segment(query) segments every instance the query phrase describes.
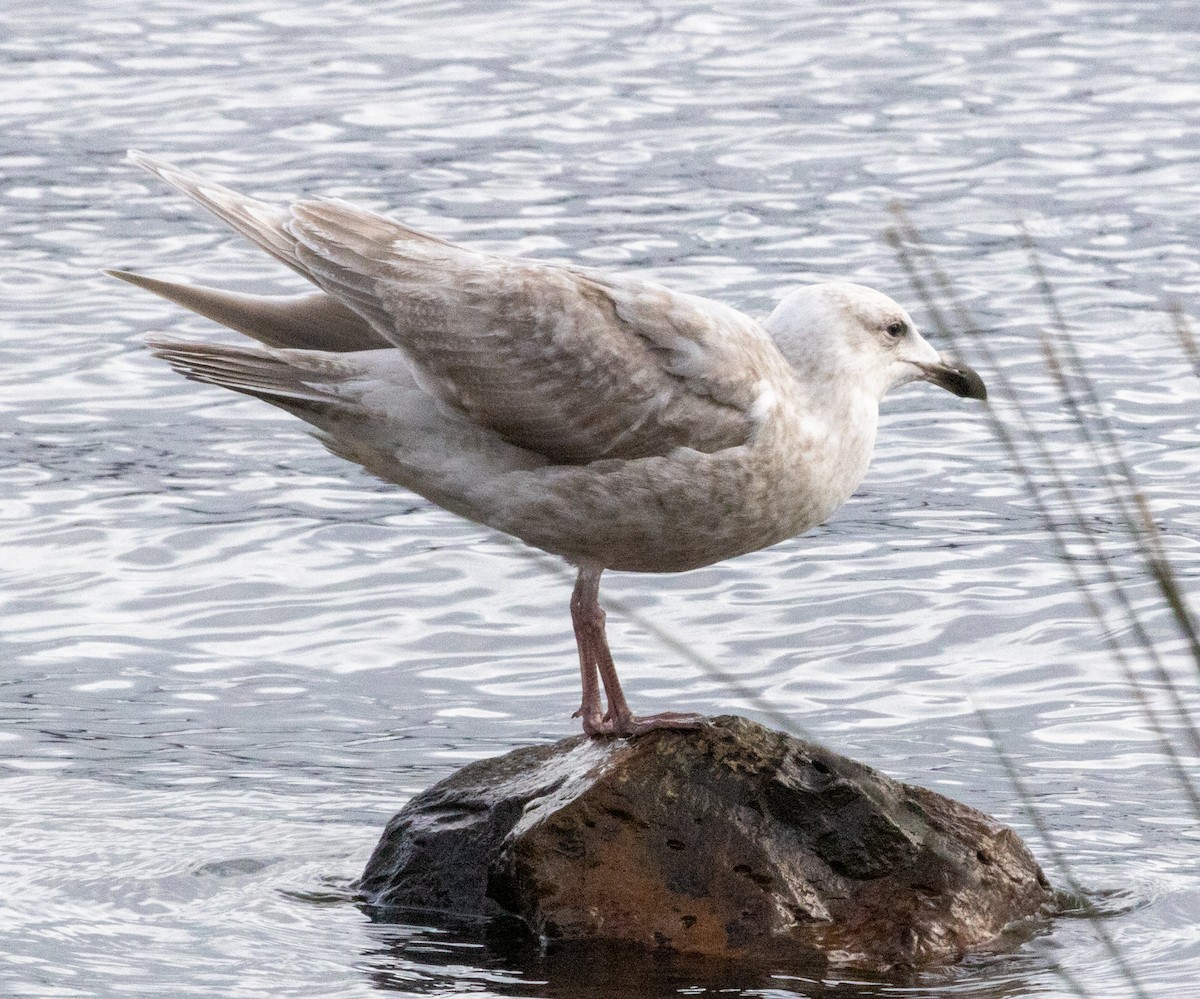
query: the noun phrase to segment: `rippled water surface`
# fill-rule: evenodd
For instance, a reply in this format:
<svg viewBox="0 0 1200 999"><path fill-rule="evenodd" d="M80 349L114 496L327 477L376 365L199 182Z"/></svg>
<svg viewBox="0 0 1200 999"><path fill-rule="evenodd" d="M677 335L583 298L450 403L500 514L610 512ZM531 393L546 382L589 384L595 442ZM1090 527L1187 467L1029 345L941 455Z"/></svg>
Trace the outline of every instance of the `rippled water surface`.
<svg viewBox="0 0 1200 999"><path fill-rule="evenodd" d="M1061 917L1013 956L973 960L944 977L909 983L810 982L776 971L621 958L591 962L495 952L426 926L374 926L345 898L387 818L408 798L466 761L574 733L578 696L565 576L552 564L331 457L294 420L259 403L181 381L140 346L148 331L219 337L212 325L97 273L124 265L265 292L298 290L295 278L122 160L128 146L163 154L267 199L326 192L394 213L437 233L499 251L634 271L760 314L790 285L836 274L889 291L927 318L882 235L899 201L931 243L1058 457L1195 711L1194 674L1086 457L1079 451L1037 344L1048 319L1015 224L1027 226L1126 453L1147 491L1186 589L1200 568L1198 384L1162 310L1169 301L1200 313L1200 29L1191 0L1151 3L798 3L368 2L7 0L0 15L0 771L0 993L17 996L365 996L377 992L571 996L687 994L1010 996L1131 993L1091 923ZM612 576L610 633L634 705L744 714L795 727L842 751L1012 822L1063 884L973 707L983 705L1067 864L1105 914L1104 925L1150 996L1184 996L1200 975L1200 836L1151 732L980 407L920 386L889 399L872 473L827 527L776 548L679 577ZM644 631L641 615L721 667L720 677Z"/></svg>

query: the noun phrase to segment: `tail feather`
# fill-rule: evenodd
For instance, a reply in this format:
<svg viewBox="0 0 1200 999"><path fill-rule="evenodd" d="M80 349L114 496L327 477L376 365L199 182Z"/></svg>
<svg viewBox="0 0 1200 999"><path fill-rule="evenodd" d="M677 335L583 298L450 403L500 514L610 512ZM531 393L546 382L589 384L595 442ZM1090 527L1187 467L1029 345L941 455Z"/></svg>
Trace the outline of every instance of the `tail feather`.
<svg viewBox="0 0 1200 999"><path fill-rule="evenodd" d="M357 410L356 404L331 390L330 385L345 375L317 353L306 355L307 363L301 363L295 354L284 354L261 348L201 343L149 337L146 342L155 356L167 361L174 369L192 381L218 386L258 398L293 412L334 409L348 413Z"/></svg>
<svg viewBox="0 0 1200 999"><path fill-rule="evenodd" d="M392 345L374 331L360 316L332 297L319 291L296 296L266 296L236 293L204 286L168 281L120 270L106 270L106 274L157 294L186 308L269 346L343 352L350 352L383 348Z"/></svg>

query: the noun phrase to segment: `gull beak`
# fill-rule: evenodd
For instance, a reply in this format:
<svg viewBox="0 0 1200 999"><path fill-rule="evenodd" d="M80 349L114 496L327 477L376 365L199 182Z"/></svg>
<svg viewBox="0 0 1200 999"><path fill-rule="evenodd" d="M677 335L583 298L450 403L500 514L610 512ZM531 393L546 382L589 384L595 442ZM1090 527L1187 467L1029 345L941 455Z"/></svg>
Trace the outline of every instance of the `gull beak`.
<svg viewBox="0 0 1200 999"><path fill-rule="evenodd" d="M912 362L921 371L920 378L945 389L957 396L982 400L987 400L987 388L980 376L970 367L943 354L939 356L939 363Z"/></svg>

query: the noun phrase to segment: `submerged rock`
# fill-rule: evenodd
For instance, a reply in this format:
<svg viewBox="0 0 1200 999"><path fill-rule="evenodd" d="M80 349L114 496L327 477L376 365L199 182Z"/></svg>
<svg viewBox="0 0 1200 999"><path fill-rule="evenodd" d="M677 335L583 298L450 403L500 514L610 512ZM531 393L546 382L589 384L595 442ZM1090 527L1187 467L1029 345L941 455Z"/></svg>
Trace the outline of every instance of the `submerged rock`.
<svg viewBox="0 0 1200 999"><path fill-rule="evenodd" d="M628 741L577 737L471 764L413 799L391 820L358 885L364 900L383 919L392 907L431 909L458 916L517 920L536 936L554 940L617 941L721 957L786 957L875 970L925 967L955 962L968 952L995 948L1006 926L1047 910L1052 894L1039 866L1012 830L970 807L918 787L902 784L843 756L737 717L721 717L699 730L654 732Z"/></svg>

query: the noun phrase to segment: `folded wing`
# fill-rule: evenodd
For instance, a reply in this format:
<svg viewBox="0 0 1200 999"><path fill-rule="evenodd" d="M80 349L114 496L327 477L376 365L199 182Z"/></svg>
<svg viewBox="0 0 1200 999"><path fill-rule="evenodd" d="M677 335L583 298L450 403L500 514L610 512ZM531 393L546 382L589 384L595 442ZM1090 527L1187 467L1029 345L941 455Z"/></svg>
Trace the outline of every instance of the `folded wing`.
<svg viewBox="0 0 1200 999"><path fill-rule="evenodd" d="M564 463L662 455L679 446L711 452L744 444L753 433L764 401L776 394L792 373L767 333L754 320L714 302L677 293L648 282L612 278L592 271L506 258L458 247L383 216L334 199L306 199L281 212L145 156L136 160L185 192L364 320L374 333L404 351L425 390L513 444Z"/></svg>

